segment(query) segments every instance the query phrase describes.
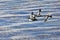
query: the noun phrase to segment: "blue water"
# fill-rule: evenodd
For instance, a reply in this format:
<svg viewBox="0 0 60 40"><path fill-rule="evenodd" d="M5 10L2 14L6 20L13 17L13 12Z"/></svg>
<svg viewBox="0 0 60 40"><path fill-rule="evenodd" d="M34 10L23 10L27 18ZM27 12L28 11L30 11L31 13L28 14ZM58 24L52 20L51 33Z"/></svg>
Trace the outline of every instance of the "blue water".
<svg viewBox="0 0 60 40"><path fill-rule="evenodd" d="M60 0L1 0L0 3L0 40L60 40ZM38 21L29 21L28 18L31 12L34 12L35 14L38 13L38 9L41 9L42 10L41 14L43 15L47 15L48 14L54 16L51 18L49 18L47 22L44 22L44 17L37 17Z"/></svg>

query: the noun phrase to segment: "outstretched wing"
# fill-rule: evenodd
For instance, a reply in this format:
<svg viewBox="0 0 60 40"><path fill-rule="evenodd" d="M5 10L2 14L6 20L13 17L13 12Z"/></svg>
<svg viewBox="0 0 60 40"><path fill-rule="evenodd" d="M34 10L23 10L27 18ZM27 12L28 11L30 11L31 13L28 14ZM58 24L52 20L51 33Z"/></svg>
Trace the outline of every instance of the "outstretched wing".
<svg viewBox="0 0 60 40"><path fill-rule="evenodd" d="M46 22L48 18L48 17L47 15L44 21Z"/></svg>

